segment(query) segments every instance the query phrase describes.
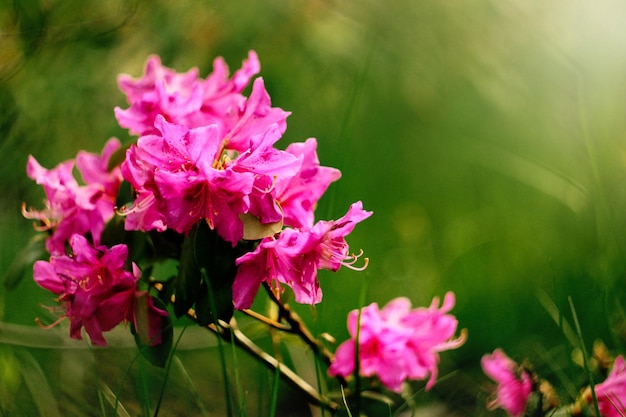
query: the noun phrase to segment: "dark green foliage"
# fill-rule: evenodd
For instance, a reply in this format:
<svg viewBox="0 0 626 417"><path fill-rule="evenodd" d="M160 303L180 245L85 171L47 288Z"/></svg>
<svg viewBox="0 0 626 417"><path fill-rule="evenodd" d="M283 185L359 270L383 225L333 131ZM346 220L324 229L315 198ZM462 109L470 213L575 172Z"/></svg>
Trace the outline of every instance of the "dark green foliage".
<svg viewBox="0 0 626 417"><path fill-rule="evenodd" d="M218 318L228 322L233 313L232 294L231 288L236 272L235 258L236 251L230 244L219 237L215 231L211 230L205 222L199 222L188 235L183 243L178 276L176 281L176 301L174 305L175 314L179 317L183 316L195 304L199 325L206 325L215 321L209 300L209 291L212 291L215 298L215 310ZM207 272L203 277L202 269Z"/></svg>

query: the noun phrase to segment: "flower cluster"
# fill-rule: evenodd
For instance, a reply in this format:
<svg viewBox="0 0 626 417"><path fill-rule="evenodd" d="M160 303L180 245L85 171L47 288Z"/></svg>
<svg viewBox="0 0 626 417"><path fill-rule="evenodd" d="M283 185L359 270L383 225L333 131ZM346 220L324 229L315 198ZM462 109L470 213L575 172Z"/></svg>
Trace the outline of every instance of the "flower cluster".
<svg viewBox="0 0 626 417"><path fill-rule="evenodd" d="M145 344L156 345L161 342L161 317L168 314L164 311L156 308L146 292L137 290L136 284L141 275L136 265L132 264L132 272L126 271L125 266L128 256L127 245L117 245L110 248L103 246L93 248L85 237L75 233L70 240L72 256L62 255L53 255L49 261L37 261L34 265L34 279L41 287L54 293L65 310L63 317L70 318L70 337L81 339L81 328L84 327L92 342L97 345L107 345L102 333L113 328L123 321L132 323Z"/></svg>
<svg viewBox="0 0 626 417"><path fill-rule="evenodd" d="M332 182L341 178L340 170L320 165L317 155L317 141L313 138L278 149L275 145L285 132L288 112L272 106L262 78L252 79L261 68L255 52L250 52L242 67L231 76L222 58L215 59L212 73L203 79L196 68L182 74L163 66L157 56L149 57L143 77L136 79L123 74L119 78L119 88L127 95L128 109L114 108L118 124L139 137L124 149L116 138L107 142L101 156L82 152L75 158L47 171L31 156L26 171L46 192L46 207L43 211L23 210L24 216L38 221L36 227L49 233L46 245L51 261L35 265L35 278L40 285L58 295L72 324L71 337L80 337L80 327L84 326L94 343L103 344L102 333L122 321L135 322L132 311L141 292L134 289L139 278L137 266L127 261L111 263L112 270L87 276L83 265L75 261L88 249L108 258L103 254L128 252L124 241L106 242L115 246L109 249L101 244L103 233L114 217L127 233L162 234L175 247L168 256L179 261L180 276L174 286L179 307L174 309L176 314L208 299L198 292L198 288L227 288L219 296L227 295L232 302L217 315L225 320L233 308L249 308L262 282L266 282L278 295L286 285L292 288L297 302L315 304L323 299L317 276L317 269L337 270L342 266L358 269L354 264L361 255L350 254L345 238L358 223L371 215L359 202L354 203L343 218L333 221L315 221L314 211L319 200ZM197 255L187 256L184 250L200 250L193 243L181 245L202 224L234 250L200 255L226 260L221 272L235 270L235 274L215 277L216 271L208 271L209 283L200 273L215 264L196 264ZM123 180L130 185L133 194L127 197L120 191ZM72 172L75 164L85 185L79 184ZM89 308L82 308L83 292L90 295ZM129 259L142 265L156 262L154 256L148 260ZM150 317L165 313L149 305ZM247 98L242 92L252 82L251 91ZM54 267L61 264L67 269L58 272ZM149 328L152 341L154 333L151 319ZM119 208L114 205L119 200L127 202ZM115 312L107 312L113 304L118 307ZM135 294L134 300L121 294Z"/></svg>
<svg viewBox="0 0 626 417"><path fill-rule="evenodd" d="M136 81L122 75L120 85L131 105L128 110L115 109L118 122L132 132L145 133L129 150L121 171L138 195L134 204L125 210L127 230L164 230L168 228L184 234L199 221L204 220L224 239L234 246L242 239L263 238L256 250L237 259L239 267L233 288L235 308L249 308L261 282L282 283L293 288L297 302L314 304L322 301L315 270L319 268L336 270L350 258L344 238L358 222L369 216L358 202L341 221L314 223L314 207L330 184L342 175L337 169L320 166L316 151L316 139L290 144L284 152L273 147L285 130L288 113L278 108L273 108L261 77L254 81L249 99L240 93L260 67L253 51L243 66L231 79L221 58L214 61L214 73L205 80L197 79L197 69L181 75L162 67L156 57L150 58L143 78ZM250 236L244 225L244 218L251 218L262 225L269 225L267 236Z"/></svg>
<svg viewBox="0 0 626 417"><path fill-rule="evenodd" d="M46 249L53 255L65 254L67 244L73 234L84 235L89 234L95 245L99 244L106 223L113 218L116 198L122 179L119 167L108 171L109 159L121 146L119 140L112 138L106 143L101 156L83 151L79 152L75 160L68 160L49 170L42 167L34 157L29 156L27 167L27 175L43 187L47 198L45 210L39 211L28 210L23 206L22 210L24 217L40 221L37 229L51 231L50 235L46 242ZM85 185L79 185L72 172L76 164Z"/></svg>
<svg viewBox="0 0 626 417"><path fill-rule="evenodd" d="M445 295L443 303L439 308L439 299L435 298L427 309L423 307L412 309L410 300L401 296L391 301L381 310L375 302L361 309L350 312L348 319L348 328L352 339L345 342L337 349L335 361L330 365L329 374L347 377L355 371L356 344L358 339L358 350L359 374L366 376L377 376L382 383L392 391L400 392L404 380L424 380L428 378L426 389L430 389L436 382L438 372L439 352L460 347L465 341L465 332L455 338L458 323L455 317L447 313L455 306L454 294L450 292Z"/></svg>

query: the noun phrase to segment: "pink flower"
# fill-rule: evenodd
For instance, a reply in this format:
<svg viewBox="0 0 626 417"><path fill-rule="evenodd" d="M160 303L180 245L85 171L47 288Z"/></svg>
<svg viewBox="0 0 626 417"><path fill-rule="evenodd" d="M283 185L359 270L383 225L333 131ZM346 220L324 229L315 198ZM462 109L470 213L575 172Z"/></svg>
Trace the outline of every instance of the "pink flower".
<svg viewBox="0 0 626 417"><path fill-rule="evenodd" d="M320 221L311 228L299 229L286 228L277 236L264 238L255 250L237 258L238 271L233 284L233 301L237 309L249 308L262 282L267 282L280 291L280 284L285 284L293 289L296 301L300 303L316 304L322 300L322 294L317 277L317 269L328 269L336 272L342 265L356 269L352 266L358 256L348 254L349 248L345 239L357 223L373 214L362 209L362 202L352 204L347 214L336 221Z"/></svg>
<svg viewBox="0 0 626 417"><path fill-rule="evenodd" d="M127 96L131 108L124 110L118 107L115 108L115 115L121 127L128 128L132 134L142 135L154 132L154 121L157 115L161 114L169 120L180 123L188 124L194 116L200 112L205 93L202 82L198 78L198 68L193 68L185 73L180 74L162 65L159 57L154 55L148 59L144 75L141 79L135 80L126 75L120 75L118 81L119 87Z"/></svg>
<svg viewBox="0 0 626 417"><path fill-rule="evenodd" d="M171 69L163 66L158 56L151 56L147 62L144 76L136 80L126 75L119 76L119 87L127 96L130 107L125 110L115 107L115 114L120 126L130 129L131 134L143 135L157 133L158 128L154 124L157 116L162 115L167 121L191 128L216 124L231 143L228 148L238 150L249 148L249 137L262 133L270 124L277 124L282 135L286 128L286 117L290 114L279 108L272 108L269 97L260 78L255 81L250 98L246 99L241 93L261 67L256 53L250 51L241 68L229 79L229 69L222 58L216 58L213 63L213 72L204 80L199 78L197 67L185 73L178 73Z"/></svg>
<svg viewBox="0 0 626 417"><path fill-rule="evenodd" d="M237 155L225 150L225 141L217 124L190 129L184 126L167 122L160 114L154 122L159 134L142 136L128 151L126 160L122 165L123 177L134 187L138 197L133 207L126 209L127 220L126 228L143 230L172 228L180 233L187 233L195 223L203 219L225 239L235 245L243 236L243 224L238 215L249 213L259 217L263 224L281 220L282 216L275 202L271 185L276 178L295 175L301 163L294 155L274 149L273 144L281 137L277 125L271 125L262 133L250 139L250 147ZM268 203L265 198L266 193L269 198Z"/></svg>
<svg viewBox="0 0 626 417"><path fill-rule="evenodd" d="M50 254L65 254L66 244L74 233L84 235L90 233L94 243L98 245L106 222L114 216L115 201L122 178L119 168L108 171L109 158L121 145L117 139L112 138L105 145L101 156L82 151L77 154L76 165L86 185L80 185L73 176L74 160L64 162L50 170L43 168L34 157L29 156L27 167L28 176L44 187L47 199L45 209L41 211L23 210L23 215L27 218L40 221L39 230L52 230L52 234L45 243Z"/></svg>
<svg viewBox="0 0 626 417"><path fill-rule="evenodd" d="M621 355L616 358L612 369L605 381L594 386L600 412L603 417L623 417L626 413L626 362ZM593 398L590 390L587 390L583 398L590 404L592 404ZM591 409L594 406L590 405Z"/></svg>
<svg viewBox="0 0 626 417"><path fill-rule="evenodd" d="M482 368L485 373L498 384L496 391L496 397L488 406L492 409L499 408L503 409L512 416L519 416L524 412L529 396L532 390L532 380L530 374L519 367L516 363L506 356L502 350L497 349L490 355L484 355L481 361Z"/></svg>
<svg viewBox="0 0 626 417"><path fill-rule="evenodd" d="M139 334L145 335L146 342L155 345L160 343L161 317L168 316L166 312L156 308L145 291L138 291L136 284L140 277L140 270L133 264L131 273L125 269L128 253L127 245L116 245L109 249L104 246L92 247L82 235L73 235L70 241L72 256L62 255L52 256L49 262L37 261L34 265L34 278L38 285L58 295L58 300L65 311L61 319L66 318L70 319L70 337L82 340L81 329L84 327L92 342L97 345L107 345L102 333L111 329L121 322L126 321L133 323ZM148 318L142 321L139 317Z"/></svg>
<svg viewBox="0 0 626 417"><path fill-rule="evenodd" d="M290 113L278 108L271 107L271 102L270 97L265 88L263 78L257 78L253 84L250 96L247 100L242 100L236 112L229 113L228 117L223 119L226 142L225 147L239 152L244 151L251 146L250 142L251 138L264 132L269 125L275 125L282 136L286 129L286 119Z"/></svg>
<svg viewBox="0 0 626 417"><path fill-rule="evenodd" d="M301 229L301 234L306 238L302 239L301 254L308 258L319 269L326 269L335 272L342 266L352 267L360 255L350 255L348 245L344 237L352 232L356 224L366 219L372 215L372 212L363 210L362 202L359 201L352 204L346 214L342 217L334 221L319 221L310 229Z"/></svg>
<svg viewBox="0 0 626 417"><path fill-rule="evenodd" d="M382 383L392 391L400 392L404 380L423 380L427 378L426 390L430 389L436 381L438 372L439 352L460 347L465 341L464 332L459 338L454 338L458 322L452 315L446 314L454 305L454 296L451 292L446 294L443 305L439 308L439 299L435 298L429 308L421 308L411 309L411 301L401 296L389 302L381 311L375 302L361 309L359 340L359 373L364 376L377 376ZM352 310L348 316L348 329L352 339L341 344L336 351L335 359L328 370L331 375L340 375L346 377L354 372L355 366L357 327L359 320L359 310Z"/></svg>
<svg viewBox="0 0 626 417"><path fill-rule="evenodd" d="M317 143L315 139L311 138L303 143L291 143L285 151L303 159L302 165L297 175L283 180L276 183L276 197L279 201L284 213L284 225L300 228L313 226L315 206L330 184L341 177L341 172L335 168L320 166L316 151Z"/></svg>

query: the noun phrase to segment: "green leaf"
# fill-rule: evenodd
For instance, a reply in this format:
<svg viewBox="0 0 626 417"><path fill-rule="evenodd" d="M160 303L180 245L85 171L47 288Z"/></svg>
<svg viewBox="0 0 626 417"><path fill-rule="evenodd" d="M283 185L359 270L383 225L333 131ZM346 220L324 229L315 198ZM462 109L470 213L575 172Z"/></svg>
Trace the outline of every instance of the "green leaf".
<svg viewBox="0 0 626 417"><path fill-rule="evenodd" d="M127 236L130 232L125 231L123 218L116 216L107 222L101 236L101 244L105 245L110 247L116 244L122 243L126 243Z"/></svg>
<svg viewBox="0 0 626 417"><path fill-rule="evenodd" d="M216 322L211 305L209 284L203 280L200 289L198 298L196 302L196 312L198 324L204 326ZM232 290L229 288L221 288L217 290L213 289L213 295L215 303L215 311L217 318L228 322L232 316L234 311L232 300Z"/></svg>
<svg viewBox="0 0 626 417"><path fill-rule="evenodd" d="M195 303L200 287L202 280L200 272L195 260L195 242L198 231L197 225L185 239L182 246L178 275L176 280L175 291L176 299L174 305L174 312L177 317L184 316Z"/></svg>
<svg viewBox="0 0 626 417"><path fill-rule="evenodd" d="M161 318L161 342L156 345L151 345L152 340L149 335L148 306L149 296L147 293L138 299L138 305L136 309L136 325L131 325L131 331L134 336L137 347L143 356L152 364L161 368L165 367L173 345L173 325L169 315ZM156 307L166 311L165 305L159 298L151 298Z"/></svg>
<svg viewBox="0 0 626 417"><path fill-rule="evenodd" d="M130 415L122 403L120 403L119 399L107 384L103 381L99 381L98 387L100 391L111 407L114 408L118 417L130 417Z"/></svg>
<svg viewBox="0 0 626 417"><path fill-rule="evenodd" d="M248 240L259 240L279 233L283 227L283 220L273 223L262 223L258 217L248 213L239 214L240 221L242 221L244 230L243 239Z"/></svg>
<svg viewBox="0 0 626 417"><path fill-rule="evenodd" d="M179 272L176 285L176 292L175 313L179 317L186 313L190 307L195 306L199 324L206 325L215 321L212 310L210 306L209 291L212 291L215 298L215 310L218 319L229 321L233 314L232 293L231 287L237 271L235 261L238 256L238 251L231 244L220 237L215 231L210 229L206 222L202 221L195 226L183 243ZM201 273L202 269L206 272L205 276Z"/></svg>

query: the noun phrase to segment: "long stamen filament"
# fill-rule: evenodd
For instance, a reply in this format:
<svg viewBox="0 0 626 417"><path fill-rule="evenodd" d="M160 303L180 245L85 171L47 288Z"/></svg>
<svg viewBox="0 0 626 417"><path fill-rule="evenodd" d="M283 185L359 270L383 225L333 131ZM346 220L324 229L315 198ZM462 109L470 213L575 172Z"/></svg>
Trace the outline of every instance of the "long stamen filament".
<svg viewBox="0 0 626 417"><path fill-rule="evenodd" d="M36 318L35 321L38 326L43 329L48 330L54 327L55 327L68 317L66 316L62 316L56 320L52 323L47 325L44 325L39 318Z"/></svg>

